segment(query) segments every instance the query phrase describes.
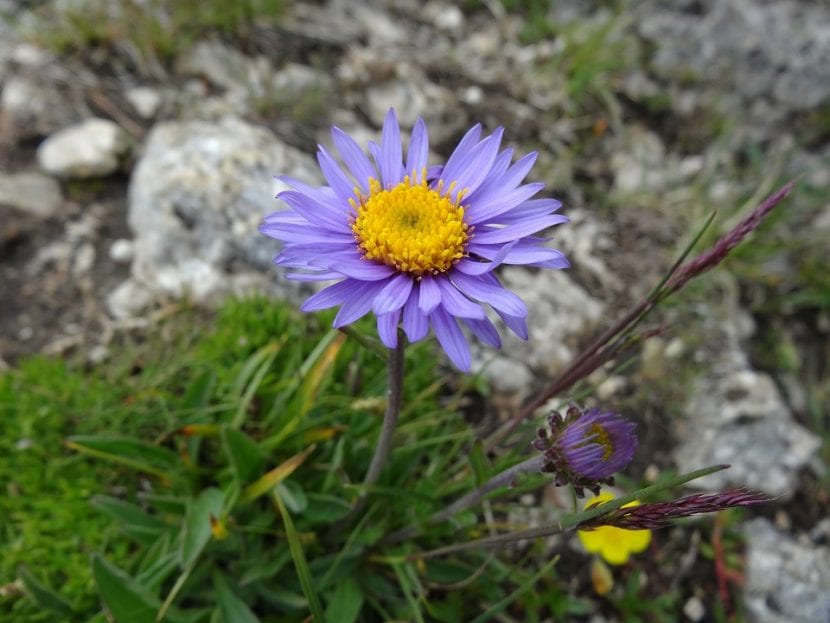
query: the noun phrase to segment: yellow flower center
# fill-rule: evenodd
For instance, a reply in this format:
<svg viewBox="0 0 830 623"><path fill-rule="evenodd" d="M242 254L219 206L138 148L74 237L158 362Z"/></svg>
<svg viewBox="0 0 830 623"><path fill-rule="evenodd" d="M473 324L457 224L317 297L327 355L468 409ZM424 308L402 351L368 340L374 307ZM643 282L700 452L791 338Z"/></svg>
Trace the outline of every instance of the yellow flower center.
<svg viewBox="0 0 830 623"><path fill-rule="evenodd" d="M613 453L613 444L609 434L608 433L605 428L597 424L593 424L590 428L590 434L595 435L595 436L590 443L596 443L602 446L603 450L602 460L606 461L610 459Z"/></svg>
<svg viewBox="0 0 830 623"><path fill-rule="evenodd" d="M408 175L396 186L387 190L376 179L371 179L369 194L351 202L356 213L352 225L352 230L365 259L376 260L396 269L419 277L424 274L438 274L447 271L466 254L466 247L473 230L464 222L464 208L460 204L463 192L458 193L455 200L451 199L454 183L444 194L441 182L435 189L429 187L423 174L421 183L413 183Z"/></svg>

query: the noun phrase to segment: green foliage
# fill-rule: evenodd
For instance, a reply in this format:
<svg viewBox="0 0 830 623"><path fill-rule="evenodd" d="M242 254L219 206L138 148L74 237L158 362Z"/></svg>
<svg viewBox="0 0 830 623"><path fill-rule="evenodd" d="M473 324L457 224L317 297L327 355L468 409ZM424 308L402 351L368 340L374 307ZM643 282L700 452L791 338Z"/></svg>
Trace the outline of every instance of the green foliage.
<svg viewBox="0 0 830 623"><path fill-rule="evenodd" d="M437 375L431 343L408 348L404 406L390 462L359 517L346 519L372 455L386 396L386 361L353 339L329 329L332 314L306 317L263 299L228 302L208 329L196 312L184 311L139 343L128 345L102 368L80 371L50 360L34 358L0 378L0 405L4 410L0 472L20 494L0 500L11 521L2 527L9 552L1 561L4 584L18 578L28 597L3 598L1 621L101 620L103 607L116 621L269 622L314 619L322 621L467 620L517 606L533 620L542 620L566 595L554 590L554 601L539 599L535 590L550 571L533 556L514 566L476 549L445 560L419 562L406 559L412 545L383 545L382 536L424 520L446 500L505 467L506 456L494 461L479 450L467 459L474 435L457 410L464 388L451 392ZM470 512L451 523L424 528L420 546L426 549L483 535ZM14 447L22 438L35 441L27 450ZM23 563L36 574L17 569Z"/></svg>

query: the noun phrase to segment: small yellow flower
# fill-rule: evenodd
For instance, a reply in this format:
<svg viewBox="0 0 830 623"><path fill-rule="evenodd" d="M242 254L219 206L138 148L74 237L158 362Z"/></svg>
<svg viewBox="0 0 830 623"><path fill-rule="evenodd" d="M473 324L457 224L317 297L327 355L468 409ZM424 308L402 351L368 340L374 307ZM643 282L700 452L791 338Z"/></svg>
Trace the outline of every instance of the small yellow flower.
<svg viewBox="0 0 830 623"><path fill-rule="evenodd" d="M632 553L638 553L643 551L648 547L651 537L651 530L628 530L610 526L603 526L590 530L578 530L578 536L583 546L588 552L597 553L607 562L614 565L621 565L626 563ZM604 491L586 504L586 509L611 500L614 496ZM640 503L635 501L623 506L623 508L636 506Z"/></svg>

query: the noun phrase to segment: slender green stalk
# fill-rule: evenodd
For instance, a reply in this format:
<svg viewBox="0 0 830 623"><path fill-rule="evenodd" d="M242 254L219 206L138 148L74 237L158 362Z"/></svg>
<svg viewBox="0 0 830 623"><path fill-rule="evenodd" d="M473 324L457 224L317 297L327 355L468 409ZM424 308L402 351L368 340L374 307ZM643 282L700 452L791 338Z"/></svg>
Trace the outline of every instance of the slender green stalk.
<svg viewBox="0 0 830 623"><path fill-rule="evenodd" d="M430 524L447 520L456 514L479 503L488 494L500 488L508 486L521 474L534 473L539 473L545 459L544 455L538 454L497 474L488 481L426 519L425 523ZM416 536L420 531L419 525L412 525L388 535L383 541L384 545L400 542Z"/></svg>
<svg viewBox="0 0 830 623"><path fill-rule="evenodd" d="M402 404L404 365L405 338L399 334L398 344L396 348L389 351L388 378L388 400L378 441L370 465L363 482L362 491L355 505L345 519L350 519L361 511L366 502L369 490L378 480L385 465L392 446L392 441Z"/></svg>
<svg viewBox="0 0 830 623"><path fill-rule="evenodd" d="M728 468L728 465L714 465L668 479L635 492L616 498L587 510L575 513L563 513L555 523L546 526L520 531L512 532L455 544L427 551L414 553L407 556L410 560L434 558L469 549L492 547L521 540L540 538L577 530L582 523L606 514L632 501L644 499L668 489L679 486L688 482Z"/></svg>

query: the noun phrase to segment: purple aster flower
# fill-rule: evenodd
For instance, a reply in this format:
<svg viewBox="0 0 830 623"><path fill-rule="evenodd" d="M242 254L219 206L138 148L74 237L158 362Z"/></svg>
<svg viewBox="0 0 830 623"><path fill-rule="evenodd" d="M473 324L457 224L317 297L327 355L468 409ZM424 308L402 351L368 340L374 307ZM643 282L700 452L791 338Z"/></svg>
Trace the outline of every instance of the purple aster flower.
<svg viewBox="0 0 830 623"><path fill-rule="evenodd" d="M400 325L411 343L423 339L431 328L452 362L464 372L470 369L470 350L458 321L482 342L498 348L501 339L484 306L489 306L514 333L527 340L527 308L518 296L504 288L493 272L501 263L560 269L570 266L562 252L544 246L539 231L569 220L556 212L562 204L554 199L532 198L545 186L541 183L522 183L537 158L534 152L511 164L513 149L500 149L503 129L483 138L480 123L466 133L444 165L428 167L428 130L422 118L415 124L405 158L397 118L391 109L384 122L380 145L369 142L370 158L349 135L335 127L332 131L333 142L345 168L322 146L316 156L328 185L317 188L289 178L280 178L293 188L277 195L292 209L269 214L259 231L285 243L275 262L294 271L287 278L305 281L337 281L304 301L303 312L340 306L333 326L347 326L371 311L376 315L378 335L388 348L396 348Z"/></svg>
<svg viewBox="0 0 830 623"><path fill-rule="evenodd" d="M571 404L564 418L556 411L548 419L550 433L544 428L538 430L538 438L533 445L544 453L545 461L541 471L556 473L556 485L572 484L581 496L581 488L587 488L597 493L602 483L613 484L613 475L625 467L632 460L638 444L634 423L613 412L604 412L597 408L582 410Z"/></svg>

